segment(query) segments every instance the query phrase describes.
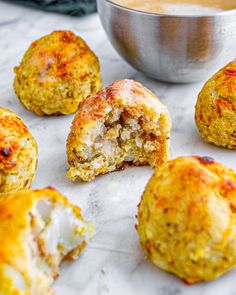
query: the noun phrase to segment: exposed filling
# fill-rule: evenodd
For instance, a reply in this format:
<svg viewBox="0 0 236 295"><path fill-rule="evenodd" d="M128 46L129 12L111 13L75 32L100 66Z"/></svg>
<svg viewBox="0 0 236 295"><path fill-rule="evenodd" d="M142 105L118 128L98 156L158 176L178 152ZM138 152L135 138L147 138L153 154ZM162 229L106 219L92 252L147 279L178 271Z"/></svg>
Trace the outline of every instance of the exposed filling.
<svg viewBox="0 0 236 295"><path fill-rule="evenodd" d="M161 131L163 128L160 122L160 118L153 121L145 115L143 111L135 109L127 108L123 110L114 107L107 116L105 122L98 121L95 128L92 128L83 140L84 145L80 147L79 152L75 151L79 164L76 163L76 169L84 171L82 173L89 177L89 175L103 173L120 169L128 165L143 165L150 164L151 166L155 166L154 154L158 153L162 146L163 134L161 138Z"/></svg>
<svg viewBox="0 0 236 295"><path fill-rule="evenodd" d="M26 246L29 252L31 281L30 284L18 271L11 267L7 266L8 272L15 285L14 287L21 290L30 290L30 294L38 295L47 294L51 294L49 290L54 278L56 278L58 274L58 269L60 264L64 258L69 257L75 258L83 248L86 242L91 237L91 231L88 224L78 218L70 207L63 207L62 205L53 203L46 199L40 199L30 214L31 226L31 231L29 234Z"/></svg>
<svg viewBox="0 0 236 295"><path fill-rule="evenodd" d="M6 264L4 268L5 276L11 278L12 282L12 283L16 289L23 292L24 291L26 291L26 283L24 278L22 274L17 270L13 267L9 265ZM0 293L1 295L1 290Z"/></svg>

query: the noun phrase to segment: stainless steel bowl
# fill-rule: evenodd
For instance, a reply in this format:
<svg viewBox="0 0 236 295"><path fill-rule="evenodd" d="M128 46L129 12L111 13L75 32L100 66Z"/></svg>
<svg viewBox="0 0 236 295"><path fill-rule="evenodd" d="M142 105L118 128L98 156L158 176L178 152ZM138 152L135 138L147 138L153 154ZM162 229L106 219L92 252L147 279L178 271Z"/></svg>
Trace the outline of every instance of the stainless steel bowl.
<svg viewBox="0 0 236 295"><path fill-rule="evenodd" d="M208 78L211 74L236 56L236 9L222 12L211 15L198 16L194 15L163 15L143 12L123 7L113 3L108 0L97 0L98 12L104 28L111 42L120 55L130 64L138 70L153 78L164 81L179 83L193 82Z"/></svg>

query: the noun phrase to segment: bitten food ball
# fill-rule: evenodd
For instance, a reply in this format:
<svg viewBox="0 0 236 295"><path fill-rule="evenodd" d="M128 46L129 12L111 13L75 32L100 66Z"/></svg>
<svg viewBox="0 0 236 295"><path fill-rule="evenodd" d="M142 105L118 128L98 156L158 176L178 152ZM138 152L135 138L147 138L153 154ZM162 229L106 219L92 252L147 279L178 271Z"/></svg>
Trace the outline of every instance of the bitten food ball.
<svg viewBox="0 0 236 295"><path fill-rule="evenodd" d="M199 94L196 106L196 110L195 117L197 126L203 139L208 142L220 146L226 147L230 149L236 149L236 59L235 59L215 74L212 78L208 80Z"/></svg>
<svg viewBox="0 0 236 295"><path fill-rule="evenodd" d="M50 287L53 281L58 275L59 266L62 261L66 259L77 259L79 255L84 248L93 231L92 227L88 223L83 220L79 208L73 205L57 191L51 188L35 190L27 190L7 195L0 199L0 235L1 239L0 256L0 294L8 295L19 294L50 295L55 294Z"/></svg>
<svg viewBox="0 0 236 295"><path fill-rule="evenodd" d="M98 175L117 170L121 170L127 166L133 166L150 165L155 168L161 163L169 158L170 117L167 109L158 99L154 94L137 82L130 80L121 80L113 83L94 96L91 96L80 105L73 121L70 133L67 140L67 150L68 162L70 166L67 176L72 179L78 178L88 182L93 179Z"/></svg>
<svg viewBox="0 0 236 295"><path fill-rule="evenodd" d="M22 121L17 115L10 111L6 109L0 107L0 194L6 192L16 191L25 188L29 188L33 180L37 164L38 153L37 144L35 140L31 134L28 129Z"/></svg>
<svg viewBox="0 0 236 295"><path fill-rule="evenodd" d="M236 174L231 170L216 162L212 158L192 156L190 157L181 157L167 162L159 167L147 185L138 210L138 224L137 228L143 249L150 260L159 267L178 276L186 282L190 284L202 281L213 280L232 268L236 265Z"/></svg>
<svg viewBox="0 0 236 295"><path fill-rule="evenodd" d="M69 114L76 111L80 102L90 95L95 93L101 89L101 81L99 61L96 56L82 39L71 32L67 31L55 31L50 34L43 37L32 43L26 52L19 66L14 69L16 74L14 82L15 93L26 108L34 112L38 115L46 115Z"/></svg>

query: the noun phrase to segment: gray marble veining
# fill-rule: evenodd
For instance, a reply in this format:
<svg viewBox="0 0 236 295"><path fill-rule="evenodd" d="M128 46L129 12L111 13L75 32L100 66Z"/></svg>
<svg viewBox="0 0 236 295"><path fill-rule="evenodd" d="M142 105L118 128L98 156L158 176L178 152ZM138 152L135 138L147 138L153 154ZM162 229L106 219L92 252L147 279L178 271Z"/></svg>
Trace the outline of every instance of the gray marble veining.
<svg viewBox="0 0 236 295"><path fill-rule="evenodd" d="M0 105L9 108L21 116L39 143L39 164L33 188L43 187L49 185L54 186L82 208L84 215L95 224L96 234L91 242L78 261L63 265L60 276L54 286L57 295L124 295L236 295L236 271L232 271L226 275L212 283L189 286L182 283L179 279L158 269L146 260L139 245L137 234L134 228L136 221L137 206L145 186L153 172L149 167L139 168L133 168L100 177L90 183L84 184L69 181L65 176L67 168L65 149L66 138L74 115L57 117L38 117L24 108L15 96L12 88L13 74L13 67L18 64L29 44L39 37L57 29L69 29L82 36L99 57L101 64L104 86L119 78L132 78L138 80L158 95L167 106L171 114L173 126L172 133L172 151L173 157L180 155L198 154L211 156L229 166L236 169L236 152L222 149L204 143L197 132L194 121L194 107L198 93L204 83L182 85L166 84L149 79L134 70L119 57L108 41L96 15L81 18L77 18L47 13L9 4L5 2L0 2Z"/></svg>

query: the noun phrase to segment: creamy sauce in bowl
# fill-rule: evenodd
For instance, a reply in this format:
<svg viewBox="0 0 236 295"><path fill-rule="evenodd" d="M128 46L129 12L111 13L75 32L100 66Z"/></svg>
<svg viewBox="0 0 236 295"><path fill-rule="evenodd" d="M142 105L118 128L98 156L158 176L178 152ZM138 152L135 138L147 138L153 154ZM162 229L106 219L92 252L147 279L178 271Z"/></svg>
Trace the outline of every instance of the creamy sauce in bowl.
<svg viewBox="0 0 236 295"><path fill-rule="evenodd" d="M162 14L185 15L205 15L212 14L223 11L227 10L236 9L236 0L111 0L115 3L125 7L130 8L141 11Z"/></svg>

